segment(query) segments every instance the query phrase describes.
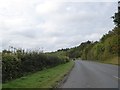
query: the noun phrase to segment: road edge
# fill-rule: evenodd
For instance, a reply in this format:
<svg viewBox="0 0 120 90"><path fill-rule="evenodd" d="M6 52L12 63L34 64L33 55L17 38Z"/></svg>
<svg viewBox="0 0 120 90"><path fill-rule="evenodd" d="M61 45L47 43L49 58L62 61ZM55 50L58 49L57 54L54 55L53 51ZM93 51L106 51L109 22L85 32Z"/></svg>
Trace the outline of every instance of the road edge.
<svg viewBox="0 0 120 90"><path fill-rule="evenodd" d="M68 77L75 65L75 62L73 60L74 63L70 70L67 72L57 84L55 87L56 88L62 88L60 87L64 84L62 83L65 83L68 78Z"/></svg>

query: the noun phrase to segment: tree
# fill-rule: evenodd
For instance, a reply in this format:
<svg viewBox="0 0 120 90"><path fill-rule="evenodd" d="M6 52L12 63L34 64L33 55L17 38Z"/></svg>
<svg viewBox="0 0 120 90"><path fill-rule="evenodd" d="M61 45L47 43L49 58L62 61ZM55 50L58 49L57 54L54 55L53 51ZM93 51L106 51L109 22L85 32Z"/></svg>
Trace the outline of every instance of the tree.
<svg viewBox="0 0 120 90"><path fill-rule="evenodd" d="M118 12L113 15L115 16L112 16L113 20L113 22L114 22L116 26L120 27L120 1L118 1Z"/></svg>

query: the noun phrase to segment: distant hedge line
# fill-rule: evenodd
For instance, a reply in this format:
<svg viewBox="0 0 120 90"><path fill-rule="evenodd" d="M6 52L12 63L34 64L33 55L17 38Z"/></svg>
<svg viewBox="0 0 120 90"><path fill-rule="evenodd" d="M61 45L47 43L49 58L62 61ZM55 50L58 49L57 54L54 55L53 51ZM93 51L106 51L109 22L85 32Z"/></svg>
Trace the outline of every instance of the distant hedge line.
<svg viewBox="0 0 120 90"><path fill-rule="evenodd" d="M9 53L3 53L2 58L2 81L3 83L10 80L18 78L25 75L26 74L30 72L33 72L45 69L46 68L53 67L57 65L65 63L69 61L68 58L51 55L46 54L42 53L34 53L36 52L32 53L20 54L16 55L11 53L7 54Z"/></svg>

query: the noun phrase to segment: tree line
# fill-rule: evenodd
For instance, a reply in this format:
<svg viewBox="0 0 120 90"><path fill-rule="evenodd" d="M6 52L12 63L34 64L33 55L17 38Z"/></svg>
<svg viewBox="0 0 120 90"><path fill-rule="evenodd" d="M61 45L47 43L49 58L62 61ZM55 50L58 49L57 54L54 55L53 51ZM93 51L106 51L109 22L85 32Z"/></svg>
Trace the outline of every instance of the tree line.
<svg viewBox="0 0 120 90"><path fill-rule="evenodd" d="M115 58L119 58L120 56L120 5L118 8L118 12L115 13L114 16L112 16L114 24L115 24L115 27L110 31L106 34L105 33L99 41L92 42L94 41L89 41L89 40L85 42L83 42L78 46L71 48L61 49L55 52L58 53L62 53L70 58L80 58L84 60L95 60L102 61L109 60ZM120 1L119 2L120 4Z"/></svg>

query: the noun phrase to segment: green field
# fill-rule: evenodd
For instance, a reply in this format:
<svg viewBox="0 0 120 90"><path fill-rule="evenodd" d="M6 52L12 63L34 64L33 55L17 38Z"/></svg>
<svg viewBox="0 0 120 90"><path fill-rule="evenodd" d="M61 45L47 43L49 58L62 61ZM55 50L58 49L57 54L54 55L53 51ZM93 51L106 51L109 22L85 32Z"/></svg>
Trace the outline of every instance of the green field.
<svg viewBox="0 0 120 90"><path fill-rule="evenodd" d="M71 61L65 64L62 64L52 68L37 72L33 74L25 76L15 80L8 82L2 85L4 86L1 87L6 88L52 88L56 86L59 81L63 79L63 77L67 74L74 64L75 63Z"/></svg>

